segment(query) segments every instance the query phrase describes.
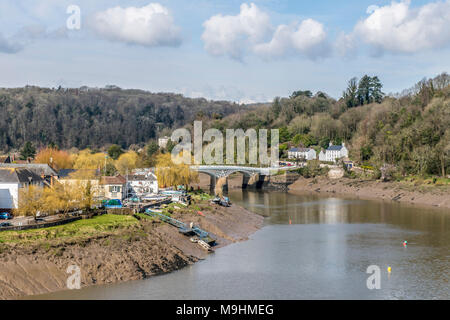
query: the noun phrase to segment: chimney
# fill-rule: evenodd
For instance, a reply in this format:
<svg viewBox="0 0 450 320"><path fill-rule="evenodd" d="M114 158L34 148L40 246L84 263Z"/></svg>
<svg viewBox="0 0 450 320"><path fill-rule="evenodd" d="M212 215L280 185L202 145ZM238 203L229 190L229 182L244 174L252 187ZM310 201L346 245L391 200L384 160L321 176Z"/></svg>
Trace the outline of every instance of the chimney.
<svg viewBox="0 0 450 320"><path fill-rule="evenodd" d="M329 146L332 146L333 145L331 141L329 142Z"/></svg>
<svg viewBox="0 0 450 320"><path fill-rule="evenodd" d="M345 143L343 141L342 146L345 147Z"/></svg>

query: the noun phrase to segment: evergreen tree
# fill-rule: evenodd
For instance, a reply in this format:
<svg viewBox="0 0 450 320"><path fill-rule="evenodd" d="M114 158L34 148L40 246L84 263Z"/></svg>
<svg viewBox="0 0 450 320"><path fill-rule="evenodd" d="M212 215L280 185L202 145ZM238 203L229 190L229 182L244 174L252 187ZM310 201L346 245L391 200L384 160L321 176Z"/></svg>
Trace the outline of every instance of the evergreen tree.
<svg viewBox="0 0 450 320"><path fill-rule="evenodd" d="M371 97L373 102L381 103L383 99L384 94L381 90L383 86L381 82L377 76L375 76L371 78Z"/></svg>
<svg viewBox="0 0 450 320"><path fill-rule="evenodd" d="M300 89L299 91L295 91L291 94L290 98L292 99L300 96L304 96L310 98L314 95L313 94L310 90L301 91Z"/></svg>
<svg viewBox="0 0 450 320"><path fill-rule="evenodd" d="M117 160L119 157L123 152L122 148L119 146L115 144L113 145L111 145L108 150L108 154L112 159Z"/></svg>
<svg viewBox="0 0 450 320"><path fill-rule="evenodd" d="M358 89L357 78L355 77L349 80L347 90L343 93L343 97L346 103L346 106L349 108L355 107L359 105L358 96Z"/></svg>
<svg viewBox="0 0 450 320"><path fill-rule="evenodd" d="M20 152L20 159L22 160L26 160L30 158L34 158L36 154L36 150L30 141L26 142L24 146Z"/></svg>
<svg viewBox="0 0 450 320"><path fill-rule="evenodd" d="M359 105L362 105L371 103L371 89L372 79L368 75L364 75L359 82L357 94Z"/></svg>
<svg viewBox="0 0 450 320"><path fill-rule="evenodd" d="M147 146L147 155L149 156L153 156L159 149L159 148L158 144L154 141L150 142Z"/></svg>

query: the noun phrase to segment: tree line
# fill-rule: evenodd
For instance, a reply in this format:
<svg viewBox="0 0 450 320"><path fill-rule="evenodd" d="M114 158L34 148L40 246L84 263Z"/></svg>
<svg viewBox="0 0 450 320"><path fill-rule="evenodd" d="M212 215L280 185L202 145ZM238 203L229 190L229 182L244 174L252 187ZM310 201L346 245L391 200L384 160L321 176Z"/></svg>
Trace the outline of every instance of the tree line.
<svg viewBox="0 0 450 320"><path fill-rule="evenodd" d="M77 89L53 89L28 86L23 88L0 89L0 152L8 152L26 147L26 155L33 155L33 148L41 148L47 146L56 146L62 149L77 148L98 148L113 144L126 148L134 144L143 144L162 135L169 133L171 129L179 127L191 122L200 114L207 119L219 119L247 107L225 101L209 101L203 98L195 99L187 98L179 94L165 93L152 93L140 90L124 90L114 86L98 89L84 87Z"/></svg>

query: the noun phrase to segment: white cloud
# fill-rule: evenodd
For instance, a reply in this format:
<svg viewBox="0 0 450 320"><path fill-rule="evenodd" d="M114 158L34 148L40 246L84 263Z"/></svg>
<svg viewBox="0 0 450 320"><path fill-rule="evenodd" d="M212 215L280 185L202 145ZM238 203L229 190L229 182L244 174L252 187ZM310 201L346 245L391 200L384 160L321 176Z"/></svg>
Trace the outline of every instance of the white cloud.
<svg viewBox="0 0 450 320"><path fill-rule="evenodd" d="M23 49L23 45L13 40L9 39L5 37L0 33L0 52L12 54L12 53L16 53Z"/></svg>
<svg viewBox="0 0 450 320"><path fill-rule="evenodd" d="M410 0L404 0L399 2L394 1L389 5L380 7L370 6L368 10L371 14L367 18L358 22L354 29L354 35L370 45L380 53L384 51L399 53L412 53L424 50L441 48L450 45L450 0L430 3L418 8L410 8Z"/></svg>
<svg viewBox="0 0 450 320"><path fill-rule="evenodd" d="M158 3L151 3L146 6L138 8L134 7L123 8L119 6L95 14L92 24L98 34L110 40L142 45L151 47L158 46L178 46L181 42L180 28L174 24L174 19L167 8Z"/></svg>
<svg viewBox="0 0 450 320"><path fill-rule="evenodd" d="M312 58L328 55L329 49L326 41L327 35L324 26L320 23L312 19L307 19L300 22L295 22L290 25L286 25L282 24L275 28L271 24L268 14L259 9L254 3L248 4L245 3L241 5L239 14L234 16L229 16L217 15L212 17L203 24L205 29L202 38L205 44L205 48L211 55L227 55L234 59L241 59L245 53L252 52L265 58L271 58L283 56L290 54L302 54Z"/></svg>
<svg viewBox="0 0 450 320"><path fill-rule="evenodd" d="M202 38L205 44L205 48L210 54L217 55L228 55L235 59L240 59L246 49L259 42L264 40L271 32L272 27L270 23L270 19L268 15L259 9L253 2L249 5L245 4L241 5L239 14L235 16L230 16L216 15L207 20L203 25L205 29Z"/></svg>
<svg viewBox="0 0 450 320"><path fill-rule="evenodd" d="M53 39L55 40L63 38L67 38L67 34L66 29L62 27L54 30L49 30L42 25L37 24L27 26L20 29L12 36L7 38L0 33L0 52L8 53L12 54L23 50L27 46L37 40L44 39Z"/></svg>
<svg viewBox="0 0 450 320"><path fill-rule="evenodd" d="M350 58L355 57L357 52L357 40L354 34L346 34L343 32L338 35L334 45L336 51L340 56Z"/></svg>
<svg viewBox="0 0 450 320"><path fill-rule="evenodd" d="M371 14L378 9L379 9L379 6L375 5L371 5L367 8L366 12L367 14Z"/></svg>
<svg viewBox="0 0 450 320"><path fill-rule="evenodd" d="M61 27L51 30L40 24L33 25L29 25L22 28L18 31L15 37L23 40L29 42L33 40L44 39L62 39L68 37L67 28L65 27Z"/></svg>
<svg viewBox="0 0 450 320"><path fill-rule="evenodd" d="M262 56L269 57L283 56L287 54L294 54L298 53L303 54L313 59L317 57L328 55L329 51L326 39L327 35L322 24L312 19L308 19L298 23L294 23L289 26L285 25L278 26L270 42L259 44L255 46L254 51Z"/></svg>

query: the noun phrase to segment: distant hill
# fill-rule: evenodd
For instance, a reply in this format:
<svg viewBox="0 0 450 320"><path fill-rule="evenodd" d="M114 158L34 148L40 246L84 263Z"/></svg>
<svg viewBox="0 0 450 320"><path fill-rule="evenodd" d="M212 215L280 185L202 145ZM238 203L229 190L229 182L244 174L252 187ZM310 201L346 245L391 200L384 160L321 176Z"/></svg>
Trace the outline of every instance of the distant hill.
<svg viewBox="0 0 450 320"><path fill-rule="evenodd" d="M291 146L327 148L330 142L337 144L345 142L349 149L352 160L370 167L379 168L386 164L394 165L399 177L409 174L447 176L450 172L450 75L443 73L432 79L424 79L411 88L393 96L381 96L371 99L366 99L364 93L368 92L361 83L355 88L356 82L351 80L348 89L339 100L335 100L322 93L313 94L308 91L297 91L288 98L276 98L270 106L261 106L257 109L230 115L220 120L211 120L207 125L223 131L227 128L279 128L280 150L285 152Z"/></svg>
<svg viewBox="0 0 450 320"><path fill-rule="evenodd" d="M183 126L191 122L197 117L209 119L218 119L250 107L226 101L211 101L201 98L195 99L187 98L179 94L165 93L152 93L140 90L126 90L111 86L101 89L84 87L76 89L53 89L28 86L23 88L5 89L0 89L0 151L7 151L20 148L28 141L33 143L36 147L54 144L61 148L70 148L101 147L108 144L117 144L125 148L133 144L145 143L150 139L157 137L159 132L167 132L171 129Z"/></svg>

